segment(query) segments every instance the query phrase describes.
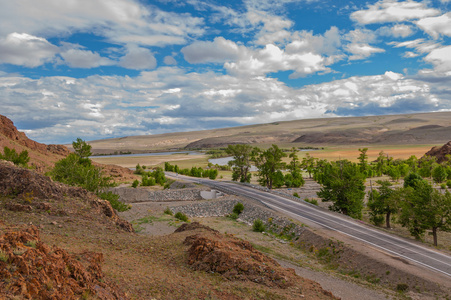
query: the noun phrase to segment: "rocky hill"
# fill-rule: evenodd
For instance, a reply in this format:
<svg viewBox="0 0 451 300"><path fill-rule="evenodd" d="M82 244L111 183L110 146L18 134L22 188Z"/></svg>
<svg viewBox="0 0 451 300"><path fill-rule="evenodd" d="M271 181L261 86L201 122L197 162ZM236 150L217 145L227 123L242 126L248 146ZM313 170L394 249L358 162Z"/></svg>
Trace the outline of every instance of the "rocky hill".
<svg viewBox="0 0 451 300"><path fill-rule="evenodd" d="M4 146L15 150L19 153L25 150L27 151L30 158L30 165L36 170L41 173L44 173L52 168L56 162L71 153L67 147L63 145L55 145L53 144L47 145L31 140L22 132L18 131L11 120L4 116L0 115L0 152L3 152ZM110 176L117 181L126 181L136 179L132 171L128 169L113 165L104 165L96 164L103 168L106 175Z"/></svg>
<svg viewBox="0 0 451 300"><path fill-rule="evenodd" d="M30 163L39 171L44 172L54 165L55 162L67 156L70 152L64 145L47 145L36 142L28 138L23 132L19 132L11 120L0 114L0 151L2 151L5 146L11 149L15 149L18 153L24 150L27 150L30 157Z"/></svg>
<svg viewBox="0 0 451 300"><path fill-rule="evenodd" d="M440 147L438 146L434 147L424 155L430 156L434 156L437 158L437 162L440 163L446 161L450 160L449 159L447 156L451 155L451 141Z"/></svg>

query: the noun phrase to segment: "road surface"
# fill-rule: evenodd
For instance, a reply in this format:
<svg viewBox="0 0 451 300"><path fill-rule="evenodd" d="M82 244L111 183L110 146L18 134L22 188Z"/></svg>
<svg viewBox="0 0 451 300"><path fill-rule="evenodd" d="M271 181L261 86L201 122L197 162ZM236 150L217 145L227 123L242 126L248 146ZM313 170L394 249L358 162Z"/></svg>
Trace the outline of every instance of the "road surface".
<svg viewBox="0 0 451 300"><path fill-rule="evenodd" d="M178 175L177 178L210 186L223 192L251 198L259 201L270 208L289 215L293 218L302 221L308 220L328 229L334 230L344 234L414 263L418 264L447 276L451 278L451 256L439 252L422 246L414 242L383 232L345 216L325 210L301 201L292 200L287 197L280 196L263 190L253 188L245 185L228 182L223 182L200 178L196 178ZM174 178L176 174L168 174Z"/></svg>

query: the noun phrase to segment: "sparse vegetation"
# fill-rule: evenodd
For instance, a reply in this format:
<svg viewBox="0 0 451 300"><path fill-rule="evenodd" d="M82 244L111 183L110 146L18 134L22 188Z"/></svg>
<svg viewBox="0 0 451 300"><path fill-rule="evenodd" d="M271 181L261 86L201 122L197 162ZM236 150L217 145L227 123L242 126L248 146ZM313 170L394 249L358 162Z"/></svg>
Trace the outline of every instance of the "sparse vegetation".
<svg viewBox="0 0 451 300"><path fill-rule="evenodd" d="M258 232L264 232L265 230L265 226L262 220L260 219L256 219L255 221L254 219L253 226L253 231Z"/></svg>
<svg viewBox="0 0 451 300"><path fill-rule="evenodd" d="M172 210L168 207L164 210L164 212L165 214L170 215L172 216L173 214Z"/></svg>
<svg viewBox="0 0 451 300"><path fill-rule="evenodd" d="M236 204L235 205L233 209L233 213L236 213L237 215L241 214L244 209L244 205L240 202L239 202Z"/></svg>
<svg viewBox="0 0 451 300"><path fill-rule="evenodd" d="M28 156L28 152L27 150L23 150L20 154L17 153L15 149L11 149L5 146L3 150L3 154L0 153L0 159L1 159L13 162L16 165L24 167L27 167L28 162L30 161L30 157Z"/></svg>
<svg viewBox="0 0 451 300"><path fill-rule="evenodd" d="M175 217L176 218L184 222L188 222L189 220L187 216L183 213L182 212L178 212L174 215Z"/></svg>

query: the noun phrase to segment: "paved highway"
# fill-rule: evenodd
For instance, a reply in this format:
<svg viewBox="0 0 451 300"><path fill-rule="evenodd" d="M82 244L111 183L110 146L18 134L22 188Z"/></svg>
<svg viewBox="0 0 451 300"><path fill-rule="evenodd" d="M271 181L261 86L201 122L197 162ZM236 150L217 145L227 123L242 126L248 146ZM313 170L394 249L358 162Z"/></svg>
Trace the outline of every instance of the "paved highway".
<svg viewBox="0 0 451 300"><path fill-rule="evenodd" d="M309 220L325 228L337 231L364 242L392 254L441 273L447 276L451 277L451 257L442 253L427 248L410 241L370 227L348 217L327 211L310 204L297 201L271 193L244 185L228 182L224 182L214 181L207 179L196 178L178 175L178 178L203 184L227 193L251 198L261 202L270 208L285 213L301 221Z"/></svg>

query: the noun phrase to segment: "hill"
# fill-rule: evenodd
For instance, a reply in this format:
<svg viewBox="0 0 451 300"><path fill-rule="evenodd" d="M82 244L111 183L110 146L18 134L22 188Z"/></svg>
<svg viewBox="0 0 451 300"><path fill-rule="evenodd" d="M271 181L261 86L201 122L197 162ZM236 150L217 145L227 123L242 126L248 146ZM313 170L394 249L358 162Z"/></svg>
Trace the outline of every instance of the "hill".
<svg viewBox="0 0 451 300"><path fill-rule="evenodd" d="M30 158L30 166L37 171L41 173L44 173L50 170L58 160L65 158L71 152L65 145L47 145L31 140L22 132L18 131L11 120L4 116L0 115L0 152L3 152L4 146L15 150L19 153L25 150L27 151ZM115 181L121 181L132 180L136 178L131 170L114 165L106 165L96 164L103 168L105 174L112 177Z"/></svg>
<svg viewBox="0 0 451 300"><path fill-rule="evenodd" d="M430 113L357 117L310 119L245 126L201 131L173 133L143 136L132 136L120 138L91 141L94 153L110 153L122 151L143 152L180 149L201 149L223 147L229 144L262 144L281 143L296 146L358 145L401 145L442 144L450 141L451 125L451 112Z"/></svg>

